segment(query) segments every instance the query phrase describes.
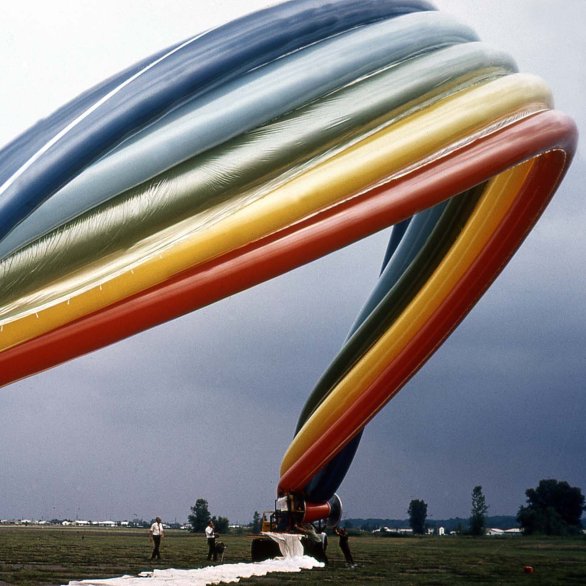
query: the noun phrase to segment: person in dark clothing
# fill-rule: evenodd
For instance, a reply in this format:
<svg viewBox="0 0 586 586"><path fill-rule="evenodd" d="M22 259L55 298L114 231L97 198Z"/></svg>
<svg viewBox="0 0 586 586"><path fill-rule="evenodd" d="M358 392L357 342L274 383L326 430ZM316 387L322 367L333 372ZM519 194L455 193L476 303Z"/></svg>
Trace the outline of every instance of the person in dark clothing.
<svg viewBox="0 0 586 586"><path fill-rule="evenodd" d="M354 561L348 544L349 538L347 531L343 528L339 527L335 527L334 531L339 537L339 546L343 553L347 564L350 567L355 567L356 565Z"/></svg>

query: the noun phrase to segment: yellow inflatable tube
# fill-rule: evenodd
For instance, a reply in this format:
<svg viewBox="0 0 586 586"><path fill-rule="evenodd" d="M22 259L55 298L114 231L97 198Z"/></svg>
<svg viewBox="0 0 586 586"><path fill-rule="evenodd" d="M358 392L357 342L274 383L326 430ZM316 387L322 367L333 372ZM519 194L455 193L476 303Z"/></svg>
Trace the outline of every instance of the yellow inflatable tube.
<svg viewBox="0 0 586 586"><path fill-rule="evenodd" d="M462 232L449 252L425 285L393 325L381 337L328 396L307 421L292 441L282 461L281 476L302 457L309 447L315 444L323 434L342 414L351 410L353 405L380 374L381 370L389 365L413 338L415 334L435 312L469 268L489 241L512 205L532 168L533 160L498 175L492 179ZM326 461L332 454L326 451L323 456ZM376 411L369 416L375 416Z"/></svg>
<svg viewBox="0 0 586 586"><path fill-rule="evenodd" d="M199 218L187 220L166 234L162 244L153 247L149 240L150 255L122 268L108 279L93 279L85 273L73 280L71 290L41 306L32 305L0 321L0 351L50 331L73 320L98 310L164 281L185 269L212 259L292 224L323 209L355 196L370 186L387 181L392 176L404 173L439 150L457 148L459 141L470 140L470 135L488 132L499 124L551 107L551 96L548 88L539 78L529 75L515 74L460 92L425 110L383 129L239 210L216 221L202 226Z"/></svg>

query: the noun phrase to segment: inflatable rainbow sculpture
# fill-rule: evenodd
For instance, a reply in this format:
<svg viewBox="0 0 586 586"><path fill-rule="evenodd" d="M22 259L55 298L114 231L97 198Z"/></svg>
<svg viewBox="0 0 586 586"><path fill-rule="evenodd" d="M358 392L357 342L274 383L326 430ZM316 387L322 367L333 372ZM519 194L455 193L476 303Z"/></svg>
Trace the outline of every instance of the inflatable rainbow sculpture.
<svg viewBox="0 0 586 586"><path fill-rule="evenodd" d="M294 494L320 506L332 499L352 460L363 428L433 353L482 296L533 227L564 176L574 153L577 135L572 119L552 109L551 93L538 77L517 72L511 57L480 42L473 31L420 0L294 0L249 15L189 39L143 61L80 96L6 146L0 154L0 385L17 380L201 307L315 259L387 227L394 226L378 284L357 319L344 346L311 393L281 466L278 496Z"/></svg>

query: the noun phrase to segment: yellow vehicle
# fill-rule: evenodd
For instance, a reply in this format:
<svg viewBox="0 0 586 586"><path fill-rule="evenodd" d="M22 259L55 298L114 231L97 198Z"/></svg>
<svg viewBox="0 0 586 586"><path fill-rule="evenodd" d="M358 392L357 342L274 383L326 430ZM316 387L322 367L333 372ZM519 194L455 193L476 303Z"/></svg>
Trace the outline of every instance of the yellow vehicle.
<svg viewBox="0 0 586 586"><path fill-rule="evenodd" d="M261 527L260 531L264 533L265 532L275 531L277 525L275 517L275 510L271 511L266 511L262 513Z"/></svg>

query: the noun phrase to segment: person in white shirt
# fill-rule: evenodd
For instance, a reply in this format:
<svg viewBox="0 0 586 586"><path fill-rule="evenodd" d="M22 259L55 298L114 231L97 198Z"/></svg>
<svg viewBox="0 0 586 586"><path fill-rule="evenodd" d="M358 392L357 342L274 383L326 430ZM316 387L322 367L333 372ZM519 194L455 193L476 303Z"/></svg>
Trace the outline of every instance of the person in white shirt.
<svg viewBox="0 0 586 586"><path fill-rule="evenodd" d="M213 522L210 520L206 528L205 529L205 533L207 541L208 547L208 553L207 560L217 561L217 554L216 550L215 545L216 536Z"/></svg>
<svg viewBox="0 0 586 586"><path fill-rule="evenodd" d="M160 517L156 517L155 522L151 526L149 530L149 536L153 543L153 549L152 554L150 559L153 560L155 559L160 560L160 545L164 534L164 530L161 519Z"/></svg>

